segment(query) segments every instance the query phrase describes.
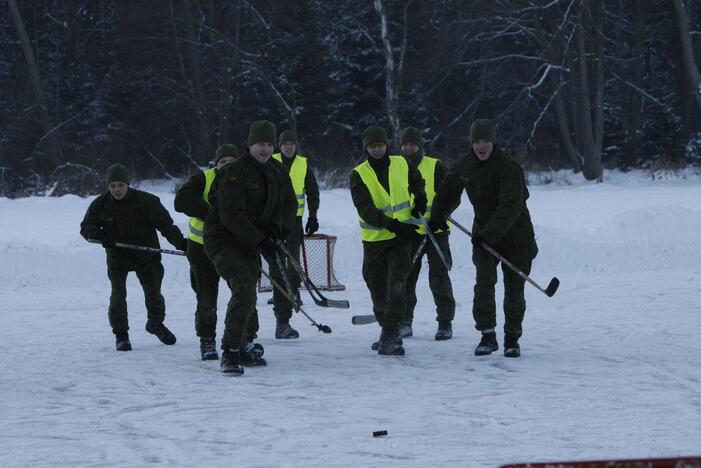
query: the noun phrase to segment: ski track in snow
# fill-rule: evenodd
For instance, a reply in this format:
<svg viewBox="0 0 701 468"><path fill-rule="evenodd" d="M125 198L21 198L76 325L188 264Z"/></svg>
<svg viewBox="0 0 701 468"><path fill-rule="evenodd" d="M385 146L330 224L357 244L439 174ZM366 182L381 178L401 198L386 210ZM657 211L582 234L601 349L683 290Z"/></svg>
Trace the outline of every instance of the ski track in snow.
<svg viewBox="0 0 701 468"><path fill-rule="evenodd" d="M54 199L0 200L0 210L19 222L18 231L0 230L0 260L4 266L0 291L0 466L213 466L279 467L296 466L458 466L493 467L508 462L697 455L701 452L701 369L698 364L701 284L701 242L698 238L700 188L668 183L644 187L596 186L532 189L531 208L541 249L532 277L544 285L555 274L563 283L552 299L528 286L521 359L505 359L500 352L479 359L471 354L479 339L471 315L473 269L465 237L454 233L450 240L455 262L452 278L458 304L452 341L433 342L436 322L424 261L413 338L404 340L408 356L380 358L369 347L379 334L377 325L351 326L350 315L371 313L370 297L360 277L360 244L348 192L340 190L322 193L321 229L338 235L335 271L348 290L327 295L351 300L351 310L320 309L303 293L306 311L319 322L334 329L330 336L319 332L300 314L292 319L302 338L295 341L273 340L274 317L266 295L259 296L260 340L266 349L267 368L247 368L243 378L221 376L217 362L201 362L194 327L194 296L190 289L185 259L165 257L166 323L179 339L171 348L145 332L144 299L134 274L128 280L132 353L116 353L106 314L109 292L102 251L78 238L77 226L90 200L68 197ZM222 281L218 330L221 335L228 291ZM465 202L455 216L469 227L471 212ZM653 192L659 205L648 207L640 198L643 190ZM37 218L56 224L47 242L47 230L33 225ZM503 314L498 312L498 333L501 348ZM388 430L388 437L372 438L373 430ZM164 205L172 208L172 194L162 194ZM503 299L498 284L497 305Z"/></svg>

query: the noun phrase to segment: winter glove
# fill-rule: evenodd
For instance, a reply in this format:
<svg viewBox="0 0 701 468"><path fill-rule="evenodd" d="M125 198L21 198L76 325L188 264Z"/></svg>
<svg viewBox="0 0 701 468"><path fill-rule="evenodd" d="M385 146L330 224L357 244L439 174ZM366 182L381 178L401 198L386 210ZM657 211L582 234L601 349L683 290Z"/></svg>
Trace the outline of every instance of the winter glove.
<svg viewBox="0 0 701 468"><path fill-rule="evenodd" d="M178 249L184 252L187 252L188 242L187 238L183 238L179 244Z"/></svg>
<svg viewBox="0 0 701 468"><path fill-rule="evenodd" d="M427 224L430 230L435 233L436 232L440 230L444 231L448 231L448 226L445 220L443 219L437 219L431 218L428 222Z"/></svg>
<svg viewBox="0 0 701 468"><path fill-rule="evenodd" d="M482 236L475 232L472 233L471 241L475 249L476 248L482 248L482 244L485 243L483 244L489 245L488 243Z"/></svg>
<svg viewBox="0 0 701 468"><path fill-rule="evenodd" d="M418 203L412 208L411 213L412 217L415 218L421 218L422 216L426 211L426 203L425 201L422 203Z"/></svg>
<svg viewBox="0 0 701 468"><path fill-rule="evenodd" d="M396 234L400 239L408 241L413 241L419 237L418 229L417 225L402 223L395 219L393 220L391 225L388 229L392 232Z"/></svg>
<svg viewBox="0 0 701 468"><path fill-rule="evenodd" d="M273 241L275 241L282 238L282 234L280 228L275 224L269 224L264 230L266 235Z"/></svg>
<svg viewBox="0 0 701 468"><path fill-rule="evenodd" d="M309 217L307 220L305 228L306 233L307 237L312 235L318 231L319 227L318 219L315 217Z"/></svg>
<svg viewBox="0 0 701 468"><path fill-rule="evenodd" d="M275 258L276 252L276 245L274 240L270 238L265 238L259 245L259 246L264 257L269 258Z"/></svg>
<svg viewBox="0 0 701 468"><path fill-rule="evenodd" d="M99 232L96 239L100 240L101 244L104 248L115 248L116 244L115 240L111 232L103 228Z"/></svg>

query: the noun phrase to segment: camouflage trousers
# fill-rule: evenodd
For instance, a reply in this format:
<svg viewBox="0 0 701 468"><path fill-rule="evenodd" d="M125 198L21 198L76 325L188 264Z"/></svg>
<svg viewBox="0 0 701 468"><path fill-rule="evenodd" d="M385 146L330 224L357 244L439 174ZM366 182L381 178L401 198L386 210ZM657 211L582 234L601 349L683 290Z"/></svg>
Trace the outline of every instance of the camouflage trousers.
<svg viewBox="0 0 701 468"><path fill-rule="evenodd" d="M480 331L494 329L496 325L495 285L497 281L497 268L499 260L482 248L473 248L472 260L476 268L476 280L474 288L473 309L473 315L476 329ZM503 307L505 316L504 327L504 333L520 337L522 333L522 323L524 318L526 307L524 292L525 281L506 265L502 264L504 288L504 296ZM528 276L530 272L532 263L532 255L510 255L506 253L499 252L515 266Z"/></svg>
<svg viewBox="0 0 701 468"><path fill-rule="evenodd" d="M375 242L363 242L363 276L370 293L373 305L373 313L382 327L395 325L405 318L407 304L406 297L406 282L412 270L411 259L411 243L396 238L390 240Z"/></svg>
<svg viewBox="0 0 701 468"><path fill-rule="evenodd" d="M254 338L258 328L258 317L256 308L257 294L257 283L260 272L260 262L259 257L244 254L234 248L225 248L213 253L207 252L218 273L227 283L231 291L231 297L228 303L224 324L224 331L222 339L222 349L239 349L244 346L246 342Z"/></svg>
<svg viewBox="0 0 701 468"><path fill-rule="evenodd" d="M420 256L414 264L411 273L407 279L406 286L407 310L405 321L412 321L414 317L414 311L417 303L416 286L421 271L423 255L427 255L429 274L429 285L436 307L437 321L453 321L455 314L455 301L451 282L448 271L442 262L431 240L427 238L425 246ZM448 233L437 233L435 237L440 248L448 262L452 262ZM422 237L411 244L411 258L413 259L424 238Z"/></svg>
<svg viewBox="0 0 701 468"><path fill-rule="evenodd" d="M126 280L129 272L134 271L143 289L148 320L155 323L162 323L165 318L165 301L161 293L161 285L164 274L164 269L160 259L141 265L133 265L129 266L119 265L108 265L108 275L111 285L111 291L108 318L114 334L129 331L127 307L127 297Z"/></svg>

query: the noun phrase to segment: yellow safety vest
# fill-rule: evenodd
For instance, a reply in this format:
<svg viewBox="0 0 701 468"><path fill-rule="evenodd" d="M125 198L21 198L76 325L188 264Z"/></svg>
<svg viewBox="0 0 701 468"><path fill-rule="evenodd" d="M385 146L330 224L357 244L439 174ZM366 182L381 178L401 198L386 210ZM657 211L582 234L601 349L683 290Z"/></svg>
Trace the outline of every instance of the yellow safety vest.
<svg viewBox="0 0 701 468"><path fill-rule="evenodd" d="M298 205L297 216L299 217L303 216L305 207L305 181L308 168L307 158L299 155L296 155L291 167L289 173L297 200ZM271 156L281 163L283 155L280 153L276 153Z"/></svg>
<svg viewBox="0 0 701 468"><path fill-rule="evenodd" d="M439 159L424 155L418 167L420 173L425 182L425 191L427 198L427 206L426 211L422 217L427 220L431 218L432 204L436 194L435 187L435 170L438 160ZM426 235L427 233L424 225L420 224L418 232L422 235ZM441 229L435 232L438 233L443 232ZM412 206L413 204L413 193L412 195ZM448 226L450 230L450 225L448 222Z"/></svg>
<svg viewBox="0 0 701 468"><path fill-rule="evenodd" d="M204 242L203 236L204 221L196 217L191 217L189 221L188 230L188 238L197 243L203 246ZM203 199L208 205L209 203L208 196L213 182L216 176L216 168L211 168L204 171L205 179L205 187L202 194Z"/></svg>
<svg viewBox="0 0 701 468"><path fill-rule="evenodd" d="M367 160L353 169L358 173L369 192L375 206L387 216L402 222L411 220L411 205L409 189L409 165L403 156L389 156L390 162L388 177L390 192L388 193L379 181L375 172ZM395 238L395 234L384 228L371 225L367 223L359 216L362 240L372 242L387 240Z"/></svg>

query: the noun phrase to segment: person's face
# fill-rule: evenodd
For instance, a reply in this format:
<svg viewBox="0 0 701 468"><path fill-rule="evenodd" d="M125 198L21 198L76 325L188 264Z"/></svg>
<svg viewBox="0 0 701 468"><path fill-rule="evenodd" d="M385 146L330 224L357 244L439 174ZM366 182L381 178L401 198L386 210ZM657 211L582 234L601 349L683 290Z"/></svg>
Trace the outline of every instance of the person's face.
<svg viewBox="0 0 701 468"><path fill-rule="evenodd" d="M368 145L366 149L369 155L375 159L379 159L383 157L387 149L387 145L383 143L373 143Z"/></svg>
<svg viewBox="0 0 701 468"><path fill-rule="evenodd" d="M230 156L226 156L219 159L216 164L216 169L219 170L225 166L235 161L236 160L234 157Z"/></svg>
<svg viewBox="0 0 701 468"><path fill-rule="evenodd" d="M272 143L260 142L262 143L257 143L249 147L249 151L252 157L259 163L264 164L269 160L274 150L274 146Z"/></svg>
<svg viewBox="0 0 701 468"><path fill-rule="evenodd" d="M409 156L413 156L417 154L419 150L419 146L417 144L413 143L405 143L401 145L401 150L404 155Z"/></svg>
<svg viewBox="0 0 701 468"><path fill-rule="evenodd" d="M129 186L124 182L118 181L108 183L108 189L113 198L117 200L122 200L126 196Z"/></svg>
<svg viewBox="0 0 701 468"><path fill-rule="evenodd" d="M285 141L281 146L281 150L284 156L288 158L290 158L294 157L296 150L296 145L294 142L290 141Z"/></svg>
<svg viewBox="0 0 701 468"><path fill-rule="evenodd" d="M485 161L491 156L494 147L494 143L490 141L484 140L477 140L472 143L472 147L473 151L480 161Z"/></svg>

